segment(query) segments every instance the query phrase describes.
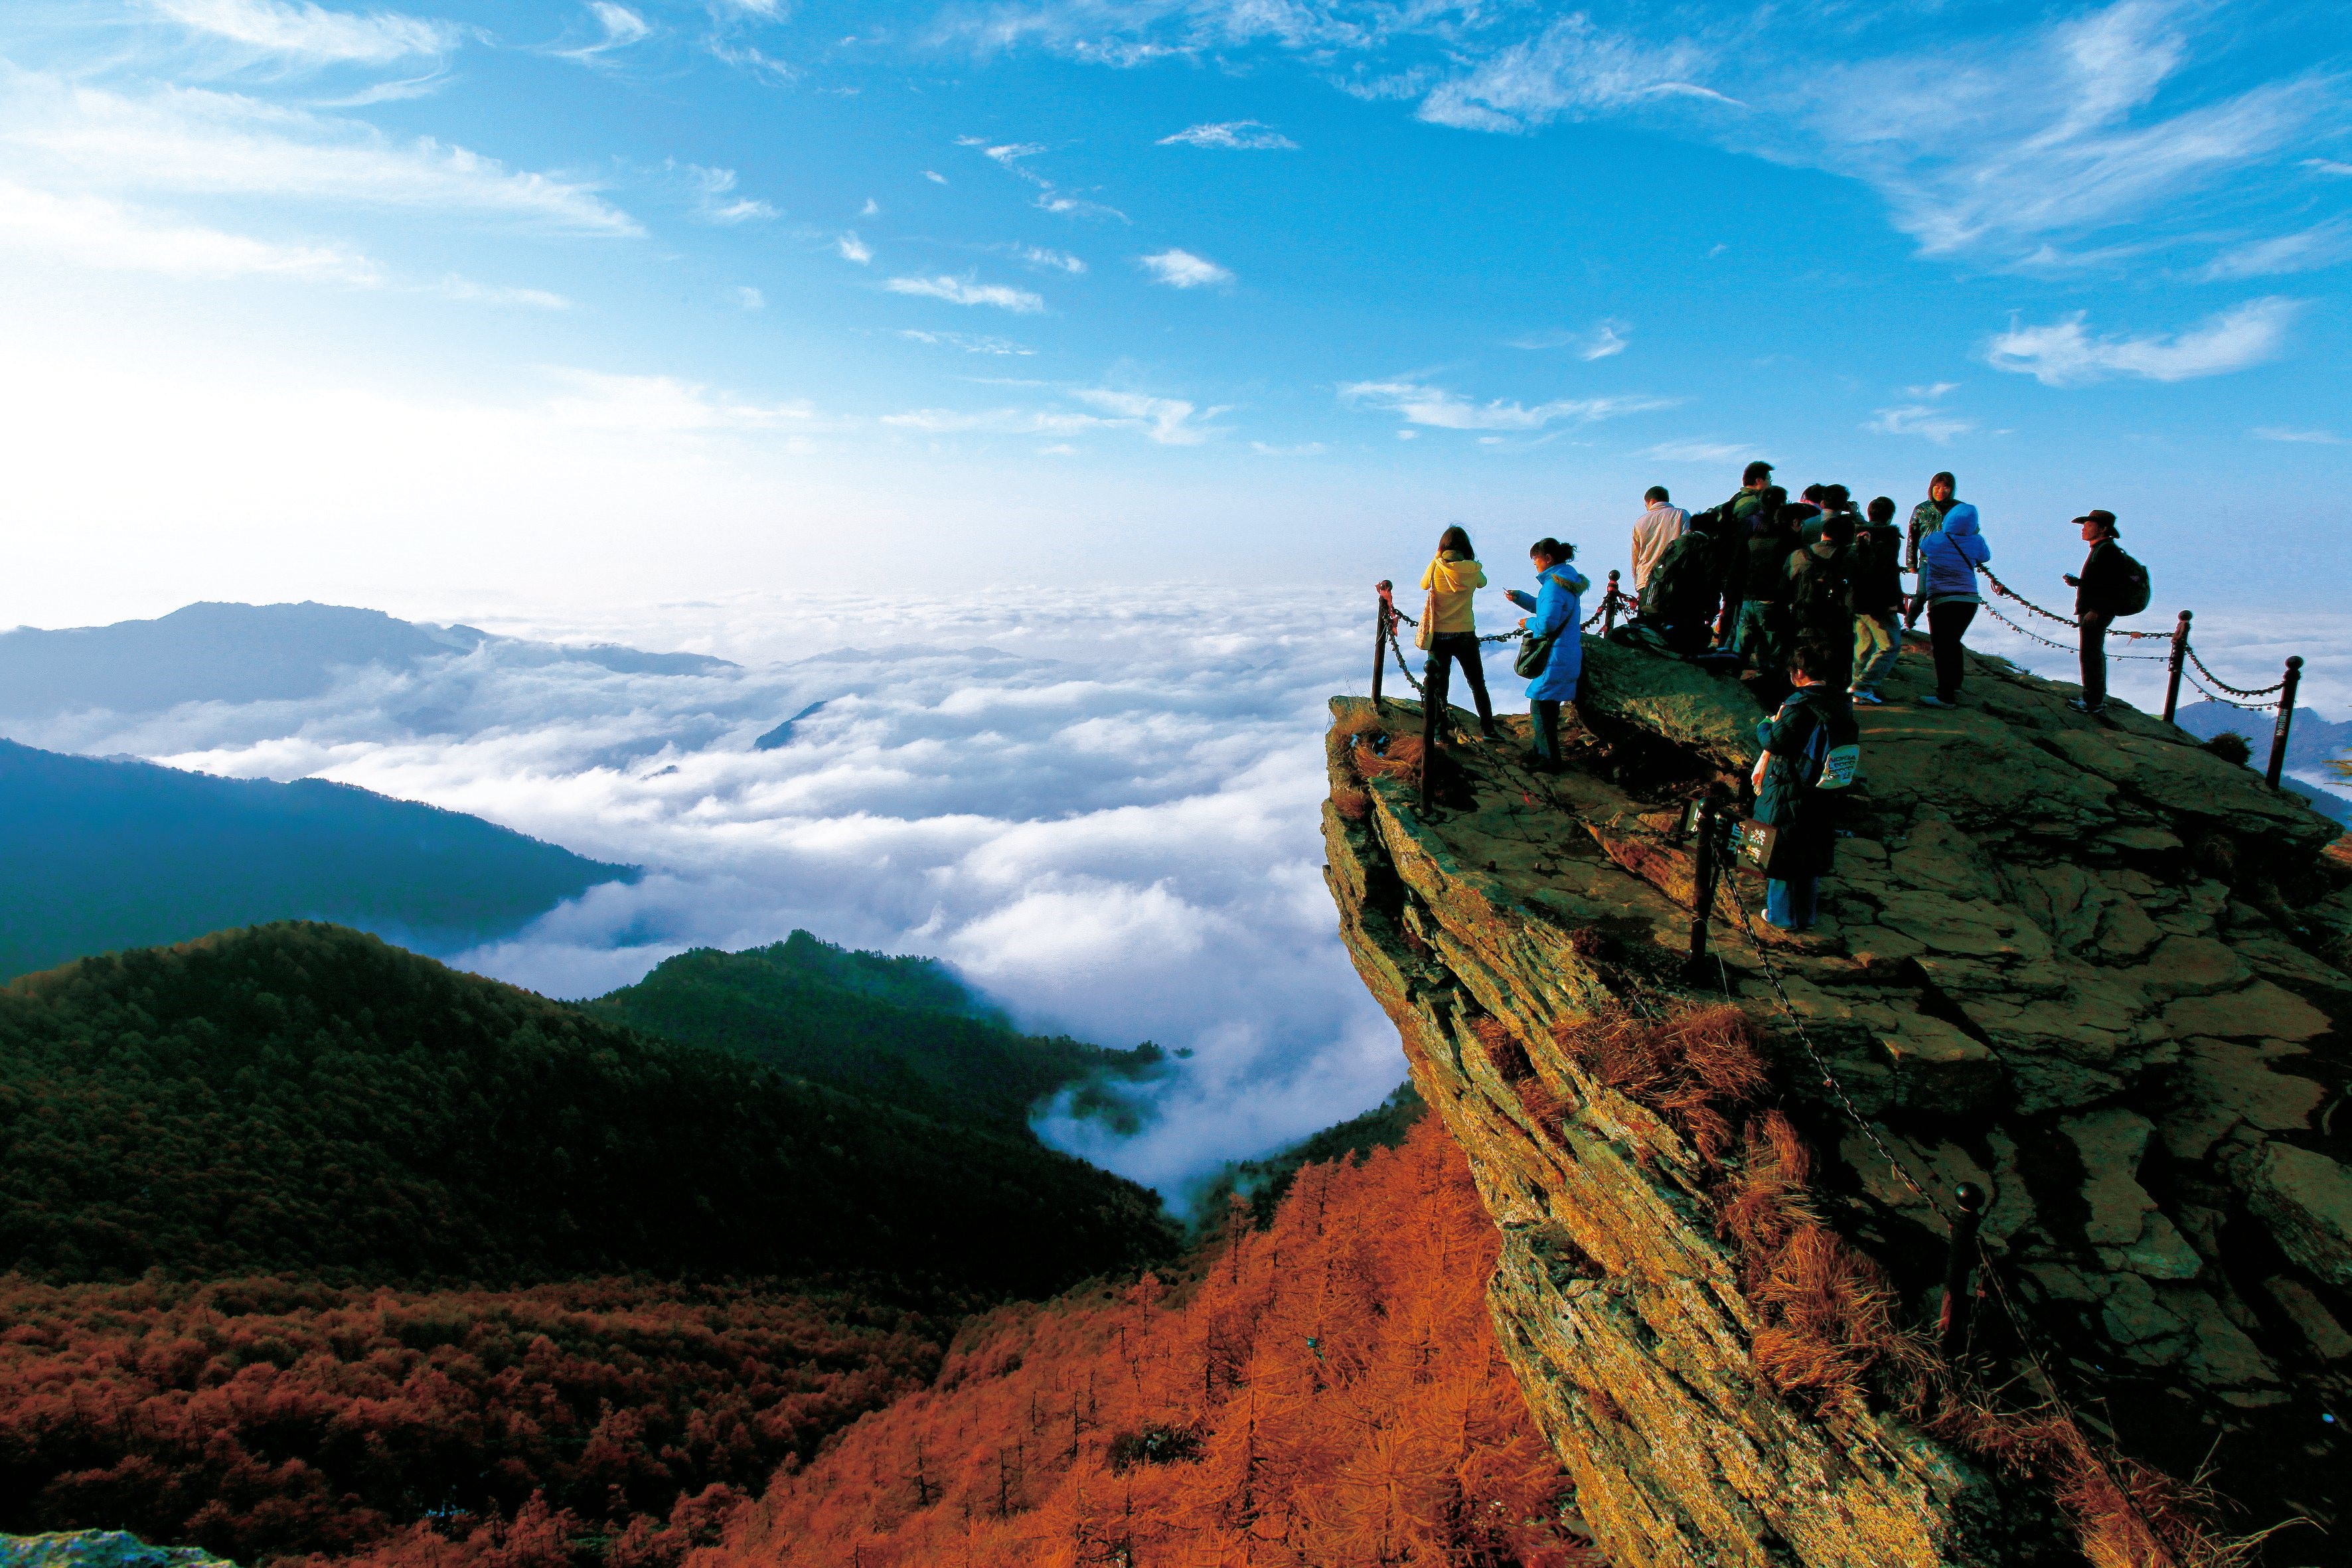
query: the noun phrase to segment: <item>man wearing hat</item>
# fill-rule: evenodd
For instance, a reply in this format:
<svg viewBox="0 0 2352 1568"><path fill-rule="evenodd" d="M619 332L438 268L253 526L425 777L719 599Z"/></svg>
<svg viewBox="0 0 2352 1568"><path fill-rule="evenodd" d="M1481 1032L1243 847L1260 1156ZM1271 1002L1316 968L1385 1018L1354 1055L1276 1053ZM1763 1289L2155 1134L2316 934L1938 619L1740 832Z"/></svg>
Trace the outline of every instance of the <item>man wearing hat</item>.
<svg viewBox="0 0 2352 1568"><path fill-rule="evenodd" d="M2069 574L2063 579L2076 589L2076 616L2080 626L2082 697L2068 703L2075 710L2095 716L2103 713L2106 687L2105 637L2118 612L2129 606L2129 561L2116 542L2119 531L2114 514L2104 510L2094 510L2074 520L2090 550L2079 575Z"/></svg>

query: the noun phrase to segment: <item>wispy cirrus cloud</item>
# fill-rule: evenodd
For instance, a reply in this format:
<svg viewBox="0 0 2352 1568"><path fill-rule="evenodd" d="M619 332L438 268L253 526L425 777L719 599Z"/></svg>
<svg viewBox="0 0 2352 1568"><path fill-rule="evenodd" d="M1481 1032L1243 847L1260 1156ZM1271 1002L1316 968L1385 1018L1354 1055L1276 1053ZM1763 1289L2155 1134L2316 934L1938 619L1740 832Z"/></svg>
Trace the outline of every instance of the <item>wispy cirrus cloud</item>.
<svg viewBox="0 0 2352 1568"><path fill-rule="evenodd" d="M1594 361L1622 353L1629 345L1632 327L1622 320L1603 320L1588 331L1556 330L1533 333L1510 341L1510 345L1523 350L1537 351L1564 348L1573 350L1582 360Z"/></svg>
<svg viewBox="0 0 2352 1568"><path fill-rule="evenodd" d="M1756 448L1747 444L1717 442L1700 439L1659 443L1643 450L1635 455L1650 460L1676 463L1702 463L1712 464L1727 462L1750 455Z"/></svg>
<svg viewBox="0 0 2352 1568"><path fill-rule="evenodd" d="M933 277L899 277L887 279L883 286L893 293L937 299L962 306L989 306L1021 314L1042 313L1045 307L1042 297L1034 292L1003 285L982 284L973 279L943 275Z"/></svg>
<svg viewBox="0 0 2352 1568"><path fill-rule="evenodd" d="M999 247L1003 253L1011 256L1032 267L1073 276L1083 276L1088 269L1087 263L1076 255L1044 247L1017 243Z"/></svg>
<svg viewBox="0 0 2352 1568"><path fill-rule="evenodd" d="M875 252L853 231L845 231L835 239L835 249L843 258L860 265L870 264Z"/></svg>
<svg viewBox="0 0 2352 1568"><path fill-rule="evenodd" d="M510 169L497 160L432 138L397 140L362 121L268 104L243 95L173 87L137 96L69 84L53 76L24 72L0 79L0 146L8 149L18 178L55 187L241 195L352 206L392 207L495 216L581 233L631 237L643 232L635 220L605 200L593 181Z"/></svg>
<svg viewBox="0 0 2352 1568"><path fill-rule="evenodd" d="M1234 150L1297 150L1298 144L1287 136L1256 120L1200 123L1158 140L1157 146L1185 145L1206 149Z"/></svg>
<svg viewBox="0 0 2352 1568"><path fill-rule="evenodd" d="M1997 369L2032 375L2048 386L2074 386L2119 376L2171 383L2238 371L2274 357L2282 350L2287 328L2302 308L2302 301L2273 296L2251 300L2215 316L2194 329L2175 334L2095 335L2085 328L2086 313L2079 311L2048 325L2013 327L1991 340L1985 359Z"/></svg>
<svg viewBox="0 0 2352 1568"><path fill-rule="evenodd" d="M261 52L310 63L383 65L411 58L445 56L460 47L466 30L452 23L381 11L362 15L328 10L308 0L147 0L153 9L190 30Z"/></svg>
<svg viewBox="0 0 2352 1568"><path fill-rule="evenodd" d="M1940 446L1978 428L1976 423L1942 405L1943 397L1957 388L1957 383L1941 383L1906 388L1906 402L1875 410L1873 418L1863 426L1865 430L1883 435L1922 437Z"/></svg>
<svg viewBox="0 0 2352 1568"><path fill-rule="evenodd" d="M612 0L591 0L588 10L604 35L594 42L574 47L551 51L559 57L587 65L604 65L608 55L645 40L652 35L654 28L640 14Z"/></svg>
<svg viewBox="0 0 2352 1568"><path fill-rule="evenodd" d="M1230 269L1187 250L1172 247L1167 250L1138 258L1138 262L1150 276L1154 282L1179 289L1230 286L1236 279Z"/></svg>
<svg viewBox="0 0 2352 1568"><path fill-rule="evenodd" d="M971 433L1026 436L1067 436L1094 431L1118 430L1135 433L1160 446L1197 446L1224 431L1208 422L1231 410L1228 406L1201 407L1190 400L1160 396L1122 389L1084 386L1064 388L1059 395L1081 405L1080 409L1003 407L981 410L921 409L883 416L883 425L936 434Z"/></svg>
<svg viewBox="0 0 2352 1568"><path fill-rule="evenodd" d="M814 406L804 399L764 405L715 392L705 384L672 376L615 374L572 368L558 368L550 374L569 392L550 401L550 412L562 424L595 429L674 434L806 428L814 416Z"/></svg>
<svg viewBox="0 0 2352 1568"><path fill-rule="evenodd" d="M2352 445L2352 439L2324 429L2272 426L2255 427L2248 433L2257 438L2280 443L2332 446Z"/></svg>
<svg viewBox="0 0 2352 1568"><path fill-rule="evenodd" d="M142 212L112 200L90 195L58 195L0 180L0 247L44 255L79 266L187 278L225 279L261 276L373 286L383 281L383 269L364 254L341 246L277 243Z"/></svg>
<svg viewBox="0 0 2352 1568"><path fill-rule="evenodd" d="M1340 399L1349 404L1398 413L1412 425L1456 430L1538 431L1554 424L1582 425L1617 416L1673 406L1675 400L1641 395L1559 399L1531 405L1514 401L1491 400L1481 404L1442 387L1402 379L1349 384L1339 388Z"/></svg>
<svg viewBox="0 0 2352 1568"><path fill-rule="evenodd" d="M1738 108L1736 100L1691 79L1707 65L1706 50L1685 39L1654 43L1598 26L1582 12L1553 19L1538 36L1509 46L1427 92L1418 110L1419 118L1440 124L1489 132L1522 132L1562 119L1625 111L1670 100L1686 107L1694 100Z"/></svg>
<svg viewBox="0 0 2352 1568"><path fill-rule="evenodd" d="M985 334L901 329L897 335L908 341L956 348L966 353L999 356L1029 356L1036 353L1034 349L1005 338Z"/></svg>
<svg viewBox="0 0 2352 1568"><path fill-rule="evenodd" d="M740 195L739 174L732 169L711 167L672 160L667 166L689 192L695 216L703 221L726 226L776 217L778 212L770 203Z"/></svg>
<svg viewBox="0 0 2352 1568"><path fill-rule="evenodd" d="M1075 389L1070 395L1113 416L1112 423L1139 430L1156 445L1193 446L1223 432L1204 423L1230 411L1229 405L1201 409L1191 401L1104 388Z"/></svg>
<svg viewBox="0 0 2352 1568"><path fill-rule="evenodd" d="M2196 274L2205 280L2234 280L2305 272L2327 268L2352 257L2352 218L2340 216L2299 231L2235 247L2220 254Z"/></svg>

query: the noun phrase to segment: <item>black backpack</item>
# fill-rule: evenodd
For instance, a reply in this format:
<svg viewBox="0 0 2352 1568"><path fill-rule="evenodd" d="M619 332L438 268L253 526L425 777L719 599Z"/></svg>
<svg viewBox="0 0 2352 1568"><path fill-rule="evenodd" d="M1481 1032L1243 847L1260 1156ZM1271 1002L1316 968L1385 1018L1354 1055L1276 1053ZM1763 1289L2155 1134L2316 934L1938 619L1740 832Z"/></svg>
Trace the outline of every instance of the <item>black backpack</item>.
<svg viewBox="0 0 2352 1568"><path fill-rule="evenodd" d="M2147 608L2151 596L2150 576L2145 565L2113 543L2109 545L2115 553L2116 604L2112 613L2119 617L2143 613Z"/></svg>

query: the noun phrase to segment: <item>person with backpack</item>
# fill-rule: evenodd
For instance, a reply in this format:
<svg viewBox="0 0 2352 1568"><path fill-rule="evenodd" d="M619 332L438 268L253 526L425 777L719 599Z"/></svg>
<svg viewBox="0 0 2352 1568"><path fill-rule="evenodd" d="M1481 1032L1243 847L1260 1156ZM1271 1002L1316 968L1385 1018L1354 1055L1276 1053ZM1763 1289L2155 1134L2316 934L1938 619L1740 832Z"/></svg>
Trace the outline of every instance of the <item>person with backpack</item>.
<svg viewBox="0 0 2352 1568"><path fill-rule="evenodd" d="M1750 777L1755 795L1754 821L1772 830L1771 851L1761 867L1768 878L1764 920L1780 930L1801 931L1811 928L1818 918L1818 879L1833 869L1838 793L1853 784L1859 769L1859 731L1842 686L1829 679L1842 666L1844 654L1816 637L1800 638L1790 662L1791 692L1775 713L1759 723L1757 737L1761 752Z"/></svg>
<svg viewBox="0 0 2352 1568"><path fill-rule="evenodd" d="M1957 488L1956 478L1950 471L1939 471L1930 479L1928 499L1916 505L1909 518L1902 570L1906 574L1919 573L1922 541L1940 528L1943 513L1954 504ZM1909 603L1905 625L1915 626L1925 603L1924 594Z"/></svg>
<svg viewBox="0 0 2352 1568"><path fill-rule="evenodd" d="M1519 624L1530 645L1520 656L1519 669L1532 676L1528 689L1530 706L1532 750L1524 760L1528 768L1540 772L1556 771L1560 762L1559 733L1562 705L1576 700L1581 667L1581 594L1591 586L1588 579L1571 566L1574 546L1548 537L1536 542L1528 552L1538 575L1538 592L1535 596L1513 588L1506 595L1515 605L1532 613ZM1548 641L1548 650L1538 651Z"/></svg>
<svg viewBox="0 0 2352 1568"><path fill-rule="evenodd" d="M1918 699L1922 706L1939 709L1958 708L1964 671L1963 637L1982 603L1976 580L1977 568L1989 563L1990 551L1981 533L1977 510L1971 503L1955 500L1940 513L1936 528L1922 536L1919 552L1919 591L1916 602L1924 602L1929 626L1937 690Z"/></svg>
<svg viewBox="0 0 2352 1568"><path fill-rule="evenodd" d="M1458 662L1475 700L1482 735L1490 740L1498 737L1486 681L1472 603L1474 592L1488 582L1465 528L1449 525L1442 533L1435 554L1420 582L1429 595L1416 641L1428 654L1423 678L1424 701L1432 714L1442 720L1445 711L1451 664Z"/></svg>
<svg viewBox="0 0 2352 1568"><path fill-rule="evenodd" d="M1669 544L1654 564L1638 601L1639 628L1626 627L1629 642L1653 634L1671 652L1687 657L1703 653L1708 647L1720 595L1716 537L1697 526ZM1703 513L1710 526L1720 526L1718 518Z"/></svg>
<svg viewBox="0 0 2352 1568"><path fill-rule="evenodd" d="M1743 592L1733 643L1744 664L1755 670L1759 698L1767 706L1784 690L1790 646L1790 629L1787 613L1787 566L1790 554L1799 547L1784 489L1769 486L1763 504L1755 512L1751 529L1739 546L1745 555Z"/></svg>
<svg viewBox="0 0 2352 1568"><path fill-rule="evenodd" d="M2067 574L2063 581L2076 588L2076 616L2081 631L2080 659L2083 695L2068 703L2074 710L2095 717L2104 713L2106 688L2105 637L2117 616L2137 614L2146 608L2150 595L2147 570L2118 545L2119 530L2113 513L2096 509L2074 521L2090 550L2079 574Z"/></svg>
<svg viewBox="0 0 2352 1568"><path fill-rule="evenodd" d="M1883 495L1869 503L1867 522L1853 541L1851 573L1853 616L1852 701L1876 706L1884 700L1876 689L1895 667L1900 647L1900 627L1905 601L1900 577L1903 535L1893 524L1895 502Z"/></svg>
<svg viewBox="0 0 2352 1568"><path fill-rule="evenodd" d="M1823 650L1815 674L1844 693L1852 677L1853 614L1851 545L1855 521L1844 486L1827 487L1821 500L1815 537L1789 557L1786 565L1789 620L1795 639L1817 642Z"/></svg>

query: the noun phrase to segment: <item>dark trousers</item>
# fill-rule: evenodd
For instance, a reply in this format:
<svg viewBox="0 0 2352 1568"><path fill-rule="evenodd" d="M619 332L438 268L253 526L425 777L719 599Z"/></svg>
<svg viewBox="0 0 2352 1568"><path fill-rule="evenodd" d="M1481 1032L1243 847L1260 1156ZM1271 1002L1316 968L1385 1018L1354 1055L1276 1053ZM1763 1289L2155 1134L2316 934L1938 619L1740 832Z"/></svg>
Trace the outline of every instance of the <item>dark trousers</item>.
<svg viewBox="0 0 2352 1568"><path fill-rule="evenodd" d="M1964 670L1962 652L1964 634L1975 617L1979 606L1977 602L1948 600L1930 604L1927 612L1938 695L1947 700L1956 700L1961 689Z"/></svg>
<svg viewBox="0 0 2352 1568"><path fill-rule="evenodd" d="M1475 633L1438 634L1432 638L1424 674L1425 700L1432 712L1442 720L1450 684L1450 666L1458 661L1473 697L1482 727L1491 725L1493 713L1483 668L1481 647Z"/></svg>
<svg viewBox="0 0 2352 1568"><path fill-rule="evenodd" d="M2080 616L2081 646L2080 665L2084 704L2095 709L2102 705L2106 694L2106 658L2104 643L2112 616L2090 611Z"/></svg>
<svg viewBox="0 0 2352 1568"><path fill-rule="evenodd" d="M1555 763L1559 761L1560 754L1559 735L1562 704L1559 700L1530 700L1534 752L1545 762Z"/></svg>

